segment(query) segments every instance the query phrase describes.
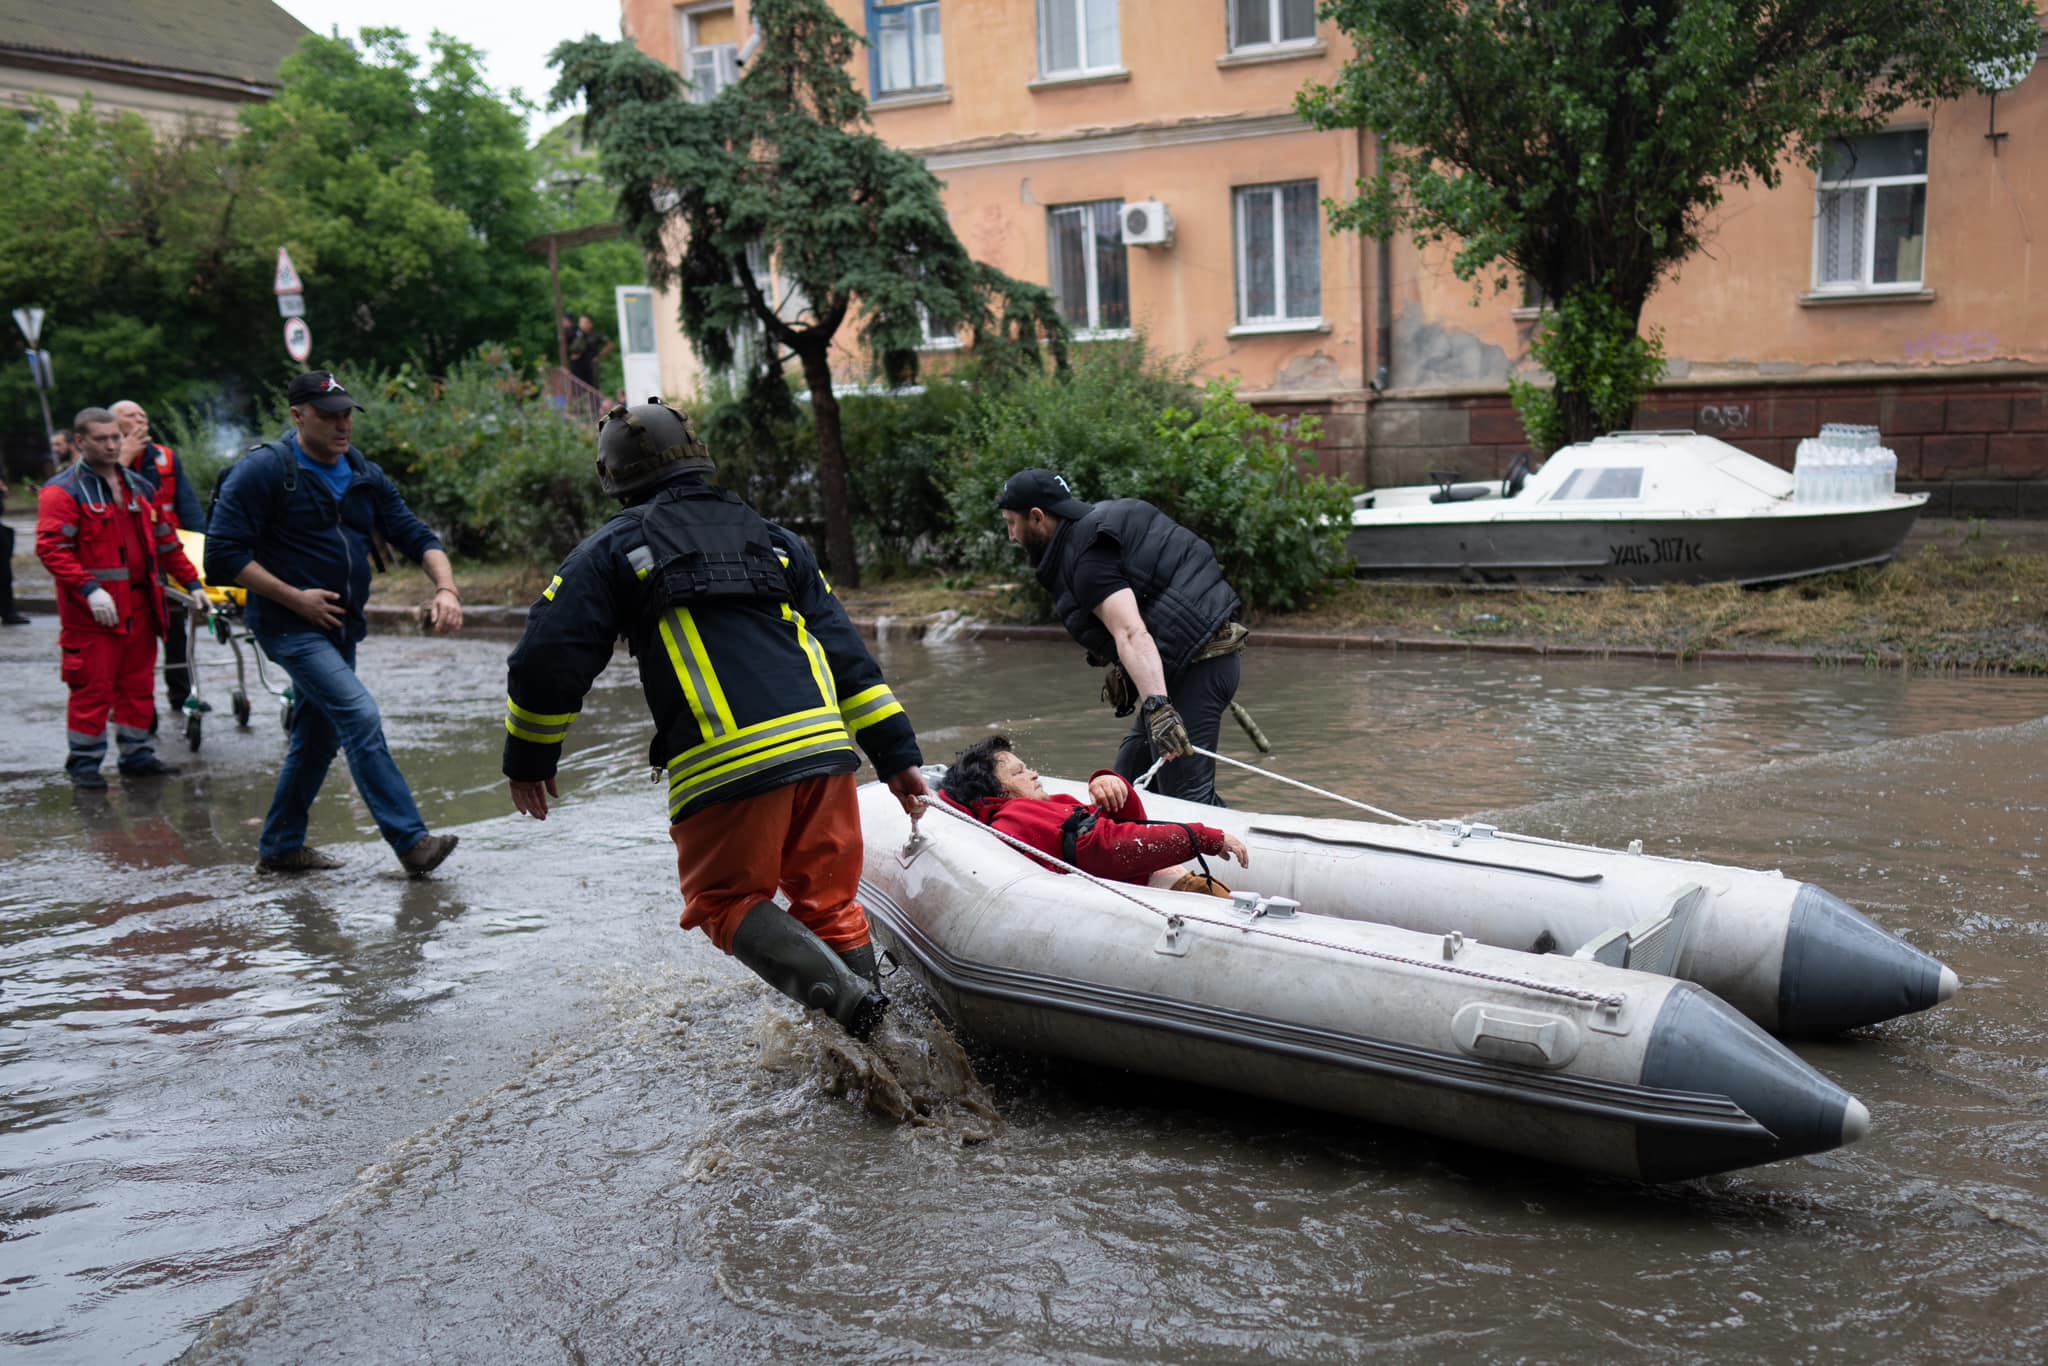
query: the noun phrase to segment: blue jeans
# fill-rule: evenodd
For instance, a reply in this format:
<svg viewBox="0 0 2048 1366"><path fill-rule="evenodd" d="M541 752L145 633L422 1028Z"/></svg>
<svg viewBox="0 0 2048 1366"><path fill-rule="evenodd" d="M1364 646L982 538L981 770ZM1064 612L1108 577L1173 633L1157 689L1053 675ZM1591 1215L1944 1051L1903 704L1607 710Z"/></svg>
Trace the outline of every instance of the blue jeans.
<svg viewBox="0 0 2048 1366"><path fill-rule="evenodd" d="M378 706L354 671L355 647L314 632L297 632L258 641L268 656L289 674L300 706L258 849L263 858L274 858L304 846L309 812L338 750L344 753L353 781L387 842L401 855L428 832L408 786L387 747Z"/></svg>

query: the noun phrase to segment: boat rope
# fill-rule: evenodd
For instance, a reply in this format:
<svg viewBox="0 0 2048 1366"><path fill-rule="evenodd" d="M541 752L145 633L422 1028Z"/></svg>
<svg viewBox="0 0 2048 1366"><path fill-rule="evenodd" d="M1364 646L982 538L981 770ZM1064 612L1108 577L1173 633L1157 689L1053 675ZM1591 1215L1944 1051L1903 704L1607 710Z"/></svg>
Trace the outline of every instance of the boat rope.
<svg viewBox="0 0 2048 1366"><path fill-rule="evenodd" d="M1400 824L1419 825L1424 823L1363 802L1195 745L1193 752L1215 760L1234 765L1256 774L1386 818Z"/></svg>
<svg viewBox="0 0 2048 1366"><path fill-rule="evenodd" d="M1611 1009L1619 1009L1627 999L1623 995L1542 982L1506 974L1491 973L1442 961L1413 957L1359 946L1339 944L1268 930L1249 924L1161 908L1119 885L1036 848L930 796L919 799L925 809L935 811L983 831L1038 862L1080 878L1163 918L1173 928L1189 922L1250 935L1262 935L1337 952L1504 985L1536 993L1561 997ZM916 823L913 819L912 834L916 839Z"/></svg>
<svg viewBox="0 0 2048 1366"><path fill-rule="evenodd" d="M1366 803L1195 745L1193 752L1215 760L1234 765L1256 774L1386 818L1396 823L1421 827L1441 826L1445 823L1409 818ZM1490 837L1504 841L1583 852L1612 853L1616 851L1600 846L1494 829ZM1137 782L1142 787L1164 764L1158 760Z"/></svg>

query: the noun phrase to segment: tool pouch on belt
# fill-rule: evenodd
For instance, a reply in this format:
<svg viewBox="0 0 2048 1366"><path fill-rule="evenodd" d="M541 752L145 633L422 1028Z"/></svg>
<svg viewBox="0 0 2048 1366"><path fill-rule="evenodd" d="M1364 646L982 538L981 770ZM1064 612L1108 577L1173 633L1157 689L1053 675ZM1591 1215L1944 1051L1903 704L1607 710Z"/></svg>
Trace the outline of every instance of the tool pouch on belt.
<svg viewBox="0 0 2048 1366"><path fill-rule="evenodd" d="M1135 709L1139 700L1135 685L1119 662L1110 662L1105 671L1101 694L1102 700L1112 707L1114 715L1119 718L1129 716Z"/></svg>
<svg viewBox="0 0 2048 1366"><path fill-rule="evenodd" d="M1250 631L1241 623L1233 621L1228 623L1205 645L1193 657L1190 663L1197 663L1240 652L1244 649Z"/></svg>

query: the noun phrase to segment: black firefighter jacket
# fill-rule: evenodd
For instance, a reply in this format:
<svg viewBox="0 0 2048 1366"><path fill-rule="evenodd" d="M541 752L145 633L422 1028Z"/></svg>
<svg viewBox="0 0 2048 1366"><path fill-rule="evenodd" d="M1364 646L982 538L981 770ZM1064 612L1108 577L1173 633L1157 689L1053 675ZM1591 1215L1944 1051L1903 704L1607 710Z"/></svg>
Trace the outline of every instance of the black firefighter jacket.
<svg viewBox="0 0 2048 1366"><path fill-rule="evenodd" d="M575 549L531 611L523 638L510 656L503 772L514 781L538 781L555 775L564 738L620 636L629 638L656 730L649 761L667 772L669 820L680 821L697 810L821 775L852 772L859 767L856 741L884 777L922 762L912 725L800 537L757 518L733 495L691 479L668 484L647 503L625 510ZM684 523L699 508L741 519L764 534L780 567L784 602L767 597L676 602L661 588L644 519L663 516Z"/></svg>

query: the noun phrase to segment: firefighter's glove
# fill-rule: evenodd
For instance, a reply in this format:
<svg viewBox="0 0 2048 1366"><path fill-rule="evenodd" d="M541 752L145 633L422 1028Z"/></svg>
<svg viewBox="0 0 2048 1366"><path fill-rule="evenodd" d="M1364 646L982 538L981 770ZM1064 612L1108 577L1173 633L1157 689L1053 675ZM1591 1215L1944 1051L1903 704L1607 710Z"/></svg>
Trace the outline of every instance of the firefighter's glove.
<svg viewBox="0 0 2048 1366"><path fill-rule="evenodd" d="M1129 716L1136 708L1138 700L1136 689L1128 674L1118 662L1110 662L1105 671L1101 694L1102 700L1112 707L1114 715L1119 718Z"/></svg>
<svg viewBox="0 0 2048 1366"><path fill-rule="evenodd" d="M104 627L112 628L118 625L120 620L118 610L110 594L103 588L95 587L86 598L87 604L96 623Z"/></svg>
<svg viewBox="0 0 2048 1366"><path fill-rule="evenodd" d="M1166 696L1153 696L1145 699L1141 711L1141 719L1148 733L1155 758L1171 761L1192 752L1192 743L1183 720Z"/></svg>

